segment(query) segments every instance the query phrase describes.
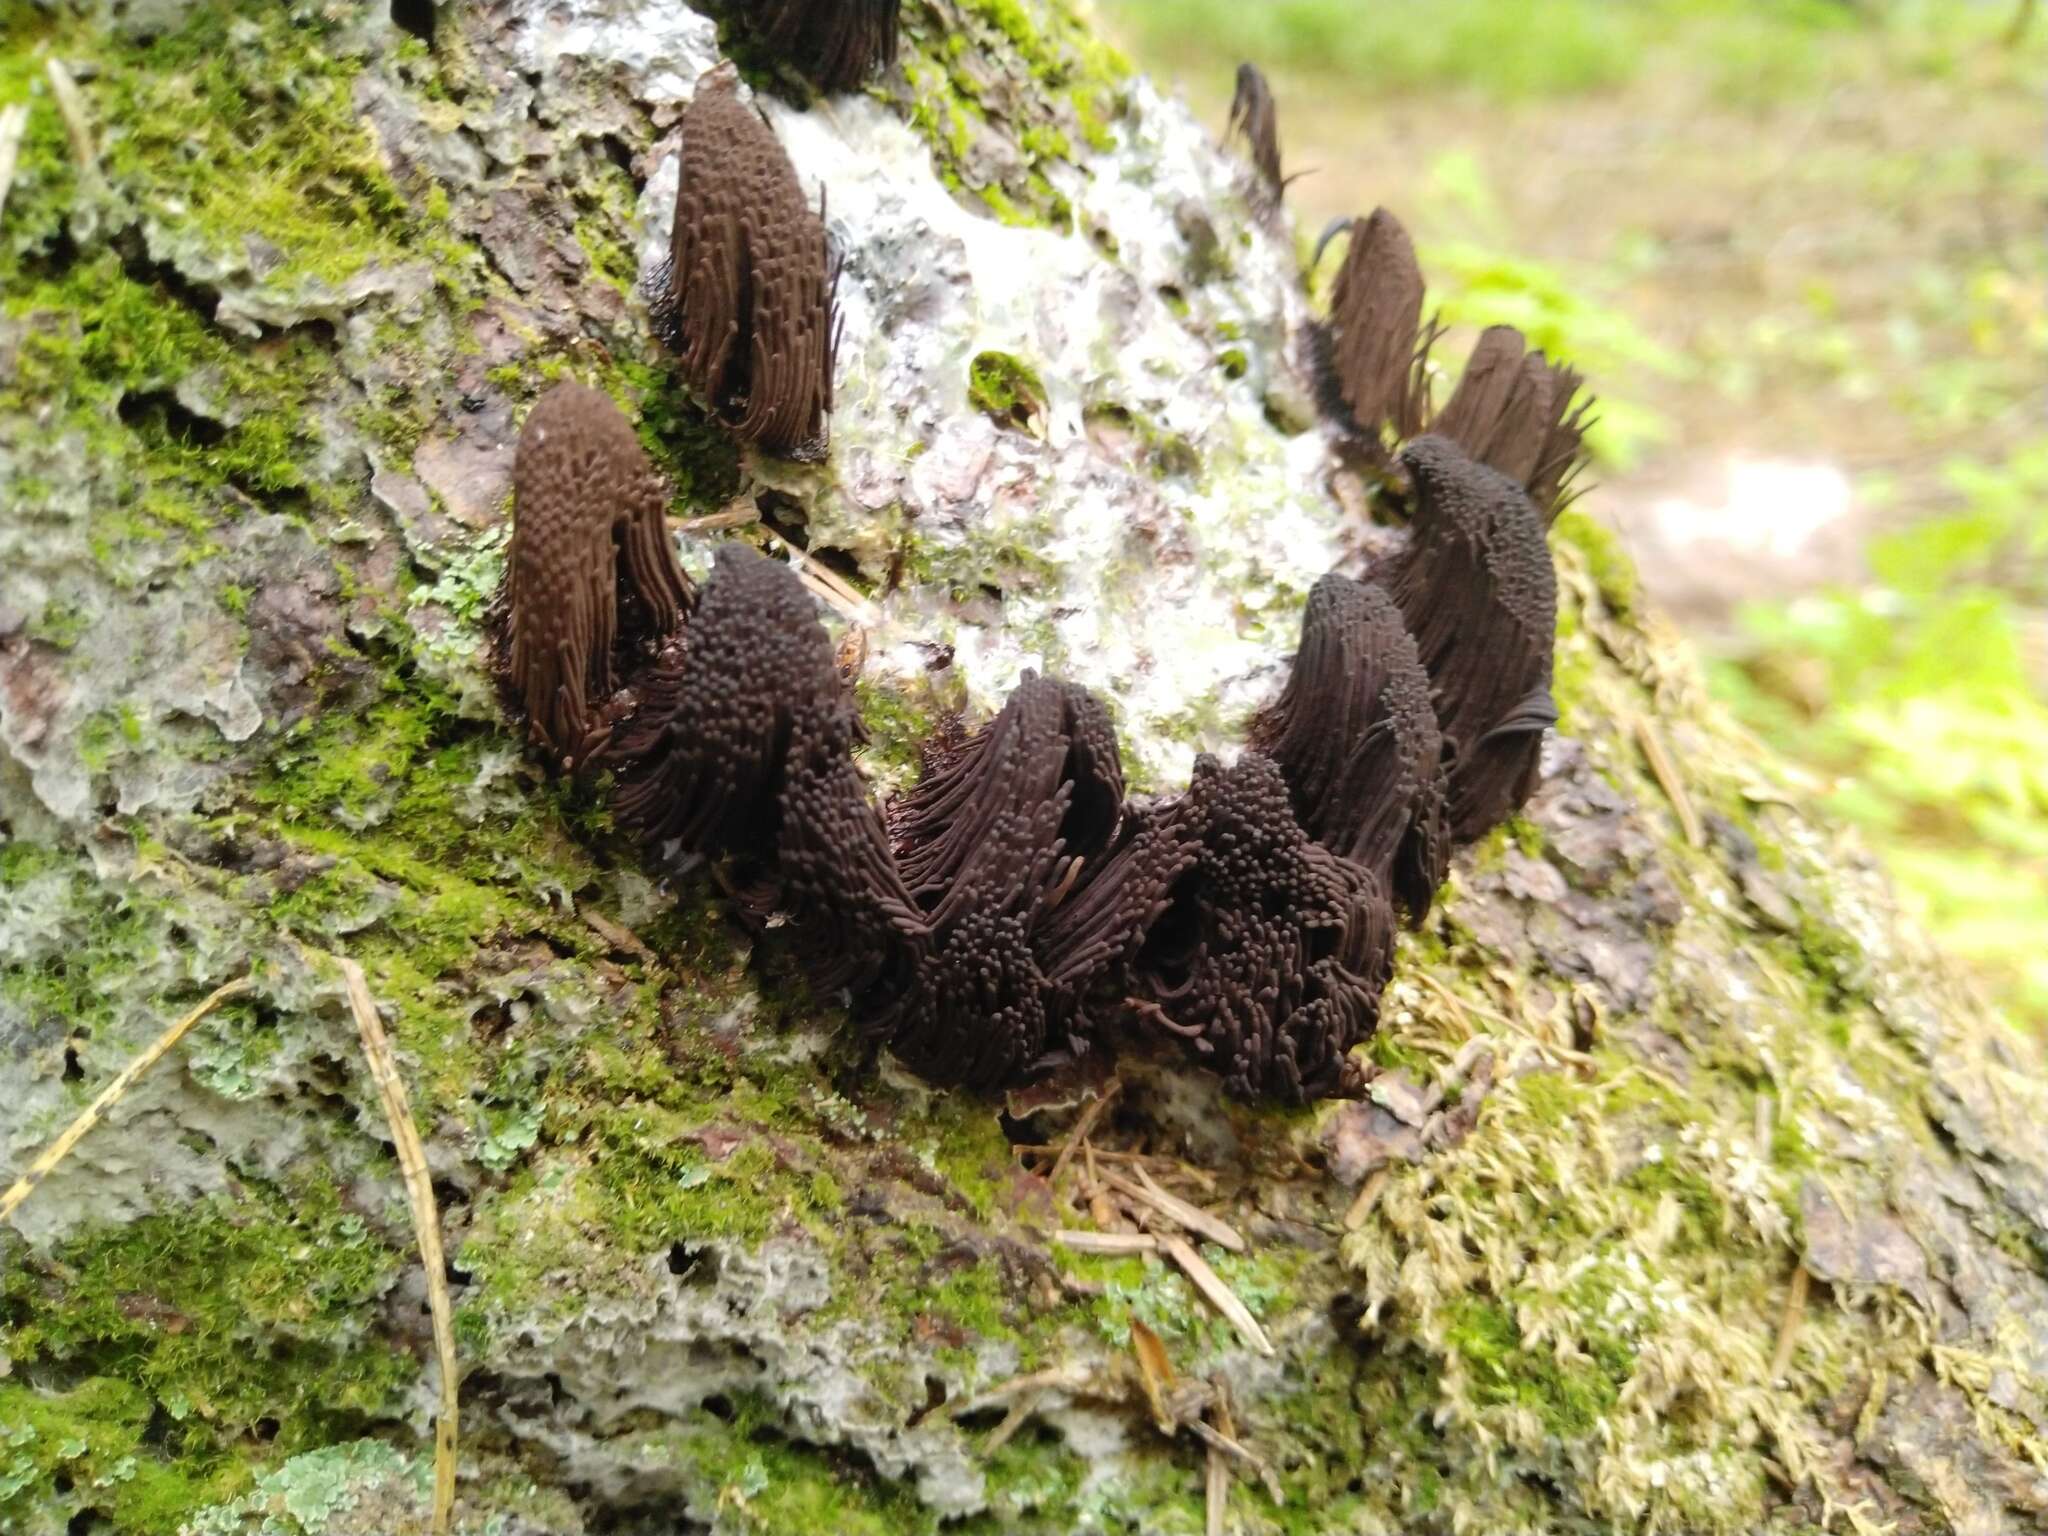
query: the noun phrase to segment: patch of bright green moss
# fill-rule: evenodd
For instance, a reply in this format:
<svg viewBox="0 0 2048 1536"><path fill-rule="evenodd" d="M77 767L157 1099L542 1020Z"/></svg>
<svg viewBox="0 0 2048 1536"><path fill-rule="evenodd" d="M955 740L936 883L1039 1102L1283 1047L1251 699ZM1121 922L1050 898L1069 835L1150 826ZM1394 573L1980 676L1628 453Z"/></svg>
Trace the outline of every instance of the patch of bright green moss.
<svg viewBox="0 0 2048 1536"><path fill-rule="evenodd" d="M244 1479L249 1463L348 1436L395 1413L419 1370L413 1357L364 1332L363 1315L392 1284L405 1256L342 1204L342 1190L311 1169L279 1186L243 1178L234 1194L144 1216L119 1228L89 1230L59 1243L47 1260L22 1259L0 1279L0 1305L16 1375L83 1384L53 1411L70 1417L95 1454L132 1458L132 1492L164 1504L163 1515L124 1529L171 1529L178 1513ZM147 1448L136 1437L155 1418Z"/></svg>
<svg viewBox="0 0 2048 1536"><path fill-rule="evenodd" d="M969 366L968 385L969 403L1003 425L1024 428L1044 414L1047 394L1039 374L1026 362L1007 353L989 351L976 354Z"/></svg>

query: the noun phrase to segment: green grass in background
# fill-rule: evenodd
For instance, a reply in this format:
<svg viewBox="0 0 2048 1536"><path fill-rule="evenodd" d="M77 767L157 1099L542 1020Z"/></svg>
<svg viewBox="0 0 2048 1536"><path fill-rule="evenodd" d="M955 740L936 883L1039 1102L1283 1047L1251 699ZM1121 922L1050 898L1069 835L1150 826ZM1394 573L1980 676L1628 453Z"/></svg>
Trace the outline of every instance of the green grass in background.
<svg viewBox="0 0 2048 1536"><path fill-rule="evenodd" d="M1334 72L1371 91L1472 90L1497 99L1523 100L1612 89L1627 83L1675 50L1729 96L1772 98L1810 89L1825 79L1836 60L1808 45L1827 32L1884 26L1909 44L1902 66L1939 72L1962 50L2003 34L2018 2L1933 0L1191 0L1189 0L1107 0L1104 8L1147 60L1167 68L1218 55L1260 59L1270 70Z"/></svg>

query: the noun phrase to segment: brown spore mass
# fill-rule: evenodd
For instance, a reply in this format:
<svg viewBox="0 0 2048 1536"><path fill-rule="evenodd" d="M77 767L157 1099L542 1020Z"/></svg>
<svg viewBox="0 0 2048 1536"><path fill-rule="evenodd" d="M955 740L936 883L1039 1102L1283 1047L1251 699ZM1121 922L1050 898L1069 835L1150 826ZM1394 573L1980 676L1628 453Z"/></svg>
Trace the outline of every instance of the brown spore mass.
<svg viewBox="0 0 2048 1536"><path fill-rule="evenodd" d="M658 315L680 354L683 373L737 436L774 455L804 461L821 460L827 451L837 337L833 263L821 214L809 206L787 155L759 111L739 99L737 73L728 63L705 73L683 118L680 176L670 246L668 284Z"/></svg>
<svg viewBox="0 0 2048 1536"><path fill-rule="evenodd" d="M536 741L565 768L587 767L601 753L612 730L605 708L617 682L617 650L649 645L678 626L694 597L677 562L664 521L667 495L628 422L607 395L579 383L554 385L532 408L522 428L514 463L514 523L508 558L499 651L502 674Z"/></svg>

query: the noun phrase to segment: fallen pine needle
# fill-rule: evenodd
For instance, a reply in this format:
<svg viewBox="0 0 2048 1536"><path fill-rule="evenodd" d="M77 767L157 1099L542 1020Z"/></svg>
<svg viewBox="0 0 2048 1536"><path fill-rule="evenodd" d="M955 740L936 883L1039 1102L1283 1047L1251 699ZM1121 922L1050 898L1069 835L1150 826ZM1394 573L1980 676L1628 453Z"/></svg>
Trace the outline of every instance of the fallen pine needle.
<svg viewBox="0 0 2048 1536"><path fill-rule="evenodd" d="M224 1001L248 991L254 982L246 975L217 988L124 1067L115 1077L0 1198L0 1221L6 1220L26 1199L30 1192L69 1155L78 1142L98 1124L107 1110L123 1096L141 1076L174 1047L200 1021Z"/></svg>
<svg viewBox="0 0 2048 1536"><path fill-rule="evenodd" d="M1121 1090L1121 1080L1113 1079L1104 1092L1092 1100L1084 1109L1060 1150L1047 1177L1048 1184L1055 1186L1077 1146L1085 1143L1095 1124L1109 1104Z"/></svg>
<svg viewBox="0 0 2048 1536"><path fill-rule="evenodd" d="M1798 1336L1805 1312L1811 1275L1801 1263L1794 1270L1768 1379L1774 1383L1781 1381L1786 1375L1794 1355Z"/></svg>
<svg viewBox="0 0 2048 1536"><path fill-rule="evenodd" d="M74 154L82 171L90 172L96 165L97 155L91 130L88 110L82 93L67 67L55 55L46 59L46 71L53 94L70 138Z"/></svg>
<svg viewBox="0 0 2048 1536"><path fill-rule="evenodd" d="M1271 1467L1260 1457L1233 1438L1195 1419L1185 1426L1213 1450L1244 1462L1259 1474L1276 1506L1285 1503L1285 1491Z"/></svg>
<svg viewBox="0 0 2048 1536"><path fill-rule="evenodd" d="M1634 722L1637 739L1651 772L1673 807L1688 845L1695 849L1704 848L1706 840L1701 822L1679 775L1654 726L1647 716L1636 716Z"/></svg>
<svg viewBox="0 0 2048 1536"><path fill-rule="evenodd" d="M29 108L27 103L18 103L0 110L0 211L4 211L4 206L14 178L19 149L28 124Z"/></svg>
<svg viewBox="0 0 2048 1536"><path fill-rule="evenodd" d="M1230 1477L1226 1451L1220 1445L1210 1444L1208 1448L1205 1484L1206 1536L1225 1536ZM1217 1421L1215 1428L1221 1435L1234 1439L1235 1427L1230 1411L1227 1393L1220 1377L1215 1382L1216 1392L1214 1410Z"/></svg>
<svg viewBox="0 0 2048 1536"><path fill-rule="evenodd" d="M956 1419L1012 1400L1022 1394L1034 1394L1047 1390L1074 1390L1087 1385L1093 1377L1086 1368L1070 1364L1044 1369L1010 1378L948 1408L947 1415Z"/></svg>
<svg viewBox="0 0 2048 1536"><path fill-rule="evenodd" d="M1373 1171L1366 1179L1357 1196L1343 1218L1343 1225L1346 1231L1356 1231L1362 1226L1374 1207L1389 1178L1387 1169L1383 1167Z"/></svg>
<svg viewBox="0 0 2048 1536"><path fill-rule="evenodd" d="M1199 1291L1232 1325L1247 1344L1263 1355L1271 1356L1277 1352L1261 1326L1245 1304L1221 1279L1184 1238L1169 1235L1161 1238L1162 1248L1179 1265Z"/></svg>
<svg viewBox="0 0 2048 1536"><path fill-rule="evenodd" d="M652 950L635 934L621 925L614 923L593 910L584 909L579 914L583 922L617 952L628 954L650 966L659 966L659 960Z"/></svg>
<svg viewBox="0 0 2048 1536"><path fill-rule="evenodd" d="M362 1039L365 1055L392 1133L424 1269L440 1375L440 1400L435 1429L435 1467L432 1527L433 1536L444 1536L450 1530L455 1492L458 1433L458 1385L451 1302L446 1281L446 1264L436 1206L423 1146L412 1118L409 1100L359 962L335 956L346 984L350 1005Z"/></svg>
<svg viewBox="0 0 2048 1536"><path fill-rule="evenodd" d="M1127 1255L1156 1253L1160 1246L1157 1236L1143 1233L1121 1233L1062 1229L1055 1232L1055 1241L1078 1252L1106 1255Z"/></svg>
<svg viewBox="0 0 2048 1536"><path fill-rule="evenodd" d="M1043 1389L1032 1389L1019 1396L984 1444L984 1454L992 1455L1008 1442L1037 1409Z"/></svg>
<svg viewBox="0 0 2048 1536"><path fill-rule="evenodd" d="M1105 1175L1105 1182L1118 1191L1144 1202L1179 1225L1236 1253L1248 1252L1248 1246L1242 1236L1226 1222L1207 1211L1165 1191L1139 1166L1135 1166L1136 1183L1114 1173Z"/></svg>
<svg viewBox="0 0 2048 1536"><path fill-rule="evenodd" d="M676 531L691 533L718 531L754 524L760 520L759 508L749 501L743 506L731 508L689 519L671 519L670 524Z"/></svg>

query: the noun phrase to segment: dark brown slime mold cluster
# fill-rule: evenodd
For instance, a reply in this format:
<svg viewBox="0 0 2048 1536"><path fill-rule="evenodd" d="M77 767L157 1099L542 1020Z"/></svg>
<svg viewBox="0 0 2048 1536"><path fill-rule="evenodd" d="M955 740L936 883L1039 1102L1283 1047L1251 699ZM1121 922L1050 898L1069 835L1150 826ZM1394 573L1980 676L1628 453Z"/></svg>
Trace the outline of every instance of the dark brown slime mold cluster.
<svg viewBox="0 0 2048 1536"><path fill-rule="evenodd" d="M735 0L724 9L745 33L825 91L855 90L874 73L895 61L901 0Z"/></svg>
<svg viewBox="0 0 2048 1536"><path fill-rule="evenodd" d="M1377 443L1413 506L1408 540L1360 581L1332 572L1311 592L1292 675L1232 765L1204 755L1182 795L1127 798L1116 731L1104 704L1082 687L1030 673L979 731L950 726L925 745L921 782L883 808L874 802L853 758L864 732L814 604L793 570L738 543L723 545L700 595L680 572L663 521L664 495L626 421L601 393L558 385L530 413L517 451L515 523L496 648L506 698L556 768L608 772L617 824L655 852L716 858L744 914L786 913L798 963L819 991L842 996L860 1034L934 1081L993 1090L1094 1049L1149 1041L1215 1071L1234 1095L1299 1101L1356 1091L1362 1078L1350 1052L1375 1030L1399 918L1424 920L1456 844L1477 839L1528 799L1548 724L1557 591L1544 528L1578 453L1577 376L1489 331L1451 402L1425 435L1423 287L1405 232L1384 212L1357 223L1326 338L1332 396L1350 430ZM704 78L687 114L667 313L689 374L740 433L774 452L823 454L833 352L824 238L778 145L723 67ZM1244 123L1255 144L1272 144L1270 99L1255 74ZM757 6L764 23L821 7Z"/></svg>
<svg viewBox="0 0 2048 1536"><path fill-rule="evenodd" d="M1311 336L1323 409L1375 458L1382 458L1388 437L1399 443L1427 430L1453 441L1474 459L1526 488L1546 527L1572 496L1572 483L1584 460L1583 441L1591 405L1578 372L1531 349L1516 328L1500 324L1483 331L1444 409L1430 416L1428 354L1438 332L1422 320L1425 286L1412 243L1397 219L1383 207L1365 218L1337 222L1323 233L1317 254L1340 232L1351 237L1332 292L1331 315Z"/></svg>
<svg viewBox="0 0 2048 1536"><path fill-rule="evenodd" d="M656 316L680 354L682 371L735 435L775 455L803 461L822 459L826 454L838 333L834 296L836 275L821 212L810 208L785 151L760 113L739 99L737 70L724 64L701 78L683 118L680 181L671 235L667 292L658 298Z"/></svg>

